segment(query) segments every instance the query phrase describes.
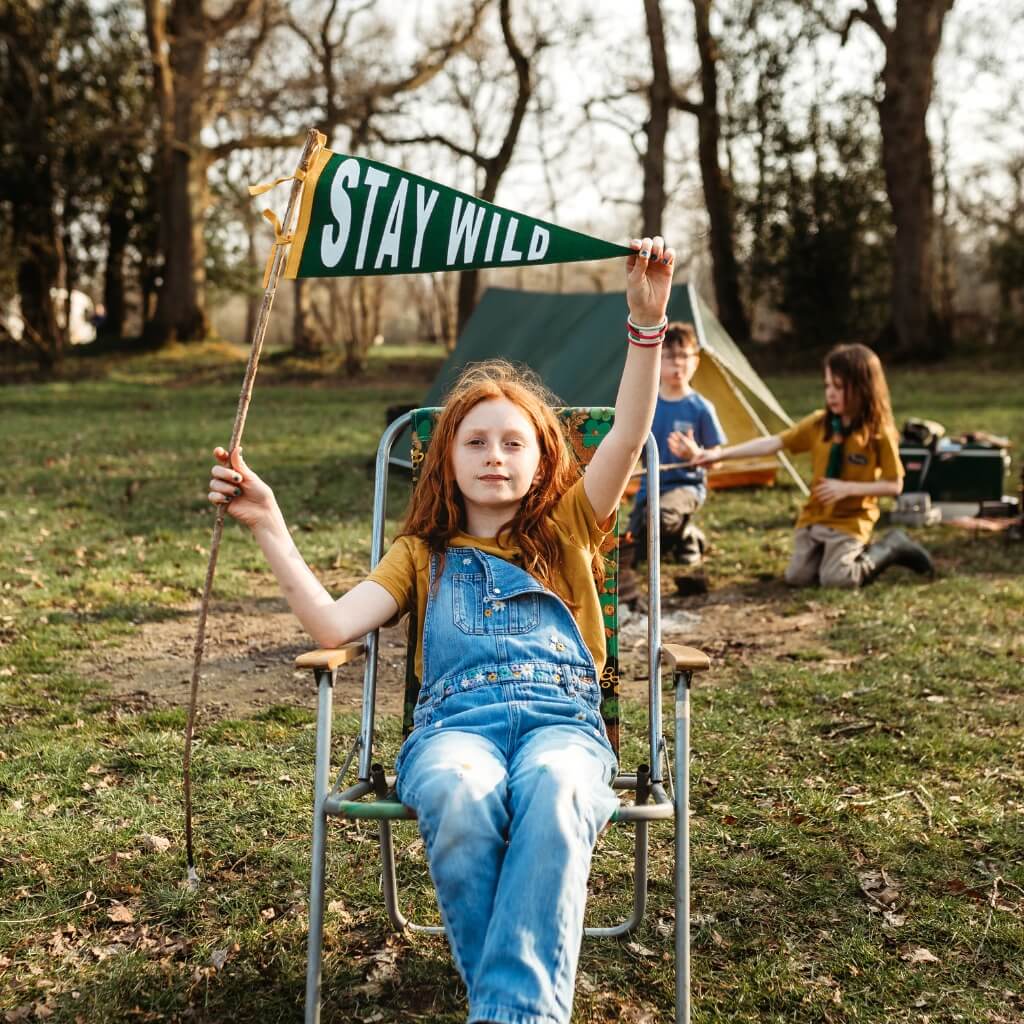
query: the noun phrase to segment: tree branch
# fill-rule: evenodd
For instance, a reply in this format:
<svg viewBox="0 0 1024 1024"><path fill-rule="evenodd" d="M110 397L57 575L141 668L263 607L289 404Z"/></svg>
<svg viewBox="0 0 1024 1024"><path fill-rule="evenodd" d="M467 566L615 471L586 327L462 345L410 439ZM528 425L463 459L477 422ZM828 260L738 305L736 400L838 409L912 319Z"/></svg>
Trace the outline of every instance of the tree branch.
<svg viewBox="0 0 1024 1024"><path fill-rule="evenodd" d="M210 159L215 160L223 159L237 150L285 148L303 145L308 131L304 129L293 134L276 136L270 135L252 134L220 143L207 149Z"/></svg>
<svg viewBox="0 0 1024 1024"><path fill-rule="evenodd" d="M846 44L850 32L854 23L860 21L871 28L882 42L887 49L889 47L892 35L892 30L886 23L874 0L864 0L865 8L854 8L850 13L846 23L840 32L842 46Z"/></svg>
<svg viewBox="0 0 1024 1024"><path fill-rule="evenodd" d="M500 19L503 38L509 55L513 62L517 78L517 91L513 109L505 135L497 153L488 162L489 166L500 175L509 164L532 94L531 63L521 49L512 32L510 8L510 0L500 0ZM539 44L531 56L535 56L543 44Z"/></svg>
<svg viewBox="0 0 1024 1024"><path fill-rule="evenodd" d="M250 17L258 4L265 2L265 0L236 0L221 17L206 19L208 38L219 38Z"/></svg>
<svg viewBox="0 0 1024 1024"><path fill-rule="evenodd" d="M443 136L436 134L398 138L387 136L378 130L374 132L374 137L380 142L390 146L436 144L444 146L456 154L471 160L480 168L485 169L490 160L479 153L458 144Z"/></svg>
<svg viewBox="0 0 1024 1024"><path fill-rule="evenodd" d="M474 35L484 12L491 0L475 0L472 8L469 23L461 33L454 33L450 39L436 51L435 55L426 57L405 77L389 82L380 83L363 94L363 98L371 103L376 100L389 99L400 93L416 89L437 75L445 66L451 57L463 50Z"/></svg>
<svg viewBox="0 0 1024 1024"><path fill-rule="evenodd" d="M679 110L699 117L703 113L704 107L704 103L691 100L673 89L671 99L673 107Z"/></svg>

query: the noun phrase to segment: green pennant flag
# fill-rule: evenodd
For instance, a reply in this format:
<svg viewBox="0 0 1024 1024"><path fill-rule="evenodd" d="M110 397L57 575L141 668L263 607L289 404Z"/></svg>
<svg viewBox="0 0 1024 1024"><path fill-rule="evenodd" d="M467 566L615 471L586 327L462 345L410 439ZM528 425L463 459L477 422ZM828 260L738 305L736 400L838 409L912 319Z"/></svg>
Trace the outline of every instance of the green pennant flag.
<svg viewBox="0 0 1024 1024"><path fill-rule="evenodd" d="M612 258L630 254L633 250L511 211L382 163L323 150L305 177L300 215L285 270L286 278L404 274L549 264Z"/></svg>

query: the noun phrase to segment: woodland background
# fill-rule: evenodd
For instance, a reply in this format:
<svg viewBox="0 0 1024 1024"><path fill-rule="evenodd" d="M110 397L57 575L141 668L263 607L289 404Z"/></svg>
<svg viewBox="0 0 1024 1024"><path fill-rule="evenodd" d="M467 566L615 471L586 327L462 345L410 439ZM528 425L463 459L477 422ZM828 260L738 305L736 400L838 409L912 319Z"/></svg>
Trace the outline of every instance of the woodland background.
<svg viewBox="0 0 1024 1024"><path fill-rule="evenodd" d="M103 307L95 318L100 348L150 349L218 334L235 342L248 340L259 299L262 265L272 237L245 185L291 172L305 129L317 125L336 150L379 158L524 212L609 238L664 232L679 247L681 264L741 344L754 339L758 363L804 366L837 340L872 343L890 363L1019 350L1024 331L1024 107L1016 58L1024 44L1024 4L957 0L638 0L627 4L480 0L406 3L357 0L0 0L0 248L10 256L0 264L0 372L29 364L57 374L69 349L68 294L79 289ZM373 338L453 344L486 282L556 290L619 287L619 266L603 263L513 271L289 283L282 288L270 342L308 356L339 349L349 375L362 373ZM269 199L284 210L283 189Z"/></svg>

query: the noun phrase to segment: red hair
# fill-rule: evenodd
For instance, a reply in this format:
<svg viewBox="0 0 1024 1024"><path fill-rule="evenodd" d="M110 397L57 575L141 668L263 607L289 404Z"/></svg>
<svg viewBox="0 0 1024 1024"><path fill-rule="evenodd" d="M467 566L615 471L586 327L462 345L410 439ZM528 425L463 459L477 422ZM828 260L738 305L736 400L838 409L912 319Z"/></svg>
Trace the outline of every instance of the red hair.
<svg viewBox="0 0 1024 1024"><path fill-rule="evenodd" d="M434 429L401 534L423 538L432 552L442 557L451 539L466 528L464 501L456 483L450 454L459 426L466 415L481 401L504 398L518 406L533 425L541 455L536 479L511 520L500 529L497 539L500 544L516 546L521 552L523 568L551 590L555 590L570 607L576 607L571 594L561 593L554 580L560 554L551 515L559 500L581 476L581 469L570 451L561 425L552 410L555 398L531 371L517 368L503 359L467 365L452 387ZM603 560L598 553L594 559L595 578L603 576Z"/></svg>

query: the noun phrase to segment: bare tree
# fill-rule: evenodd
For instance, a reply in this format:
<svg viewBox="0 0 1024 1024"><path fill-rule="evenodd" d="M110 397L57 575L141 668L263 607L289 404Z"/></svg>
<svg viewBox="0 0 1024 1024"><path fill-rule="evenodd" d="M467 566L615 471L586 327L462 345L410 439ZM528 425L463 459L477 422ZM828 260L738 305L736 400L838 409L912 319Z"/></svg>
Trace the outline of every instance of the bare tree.
<svg viewBox="0 0 1024 1024"><path fill-rule="evenodd" d="M229 88L213 93L208 78L208 60L211 47L223 41L228 34L259 17L247 47L250 63L265 41L271 24L270 0L234 0L220 16L213 16L206 0L144 0L147 40L153 68L154 88L159 124L156 161L160 250L162 255L162 279L155 312L147 332L157 341L203 337L208 331L208 320L205 304L205 263L204 212L208 203L207 173L214 156L203 144L202 133L228 98Z"/></svg>
<svg viewBox="0 0 1024 1024"><path fill-rule="evenodd" d="M698 156L709 223L713 283L720 321L733 338L743 342L749 338L750 329L740 292L738 266L735 251L735 219L731 176L722 169L720 159L722 124L718 106L718 79L717 75L718 45L711 32L710 19L713 0L693 0L695 19L695 34L699 58L700 99L695 99L676 91L672 94L676 108L696 116L698 128ZM645 0L645 7L658 6L659 0Z"/></svg>
<svg viewBox="0 0 1024 1024"><path fill-rule="evenodd" d="M385 140L394 143L419 144L439 144L474 164L481 176L476 194L483 200L493 203L502 178L510 164L534 90L533 61L548 43L538 35L529 51L524 50L513 31L510 0L499 0L498 6L501 37L515 77L515 89L507 120L497 147L489 154L484 152L484 137L488 130L491 111L477 109L484 84L493 81L493 57L486 47L480 47L473 57L473 81L468 85L452 74L451 81L454 104L469 121L472 140L468 145L439 132ZM456 331L460 334L476 305L479 282L479 270L464 270L459 276Z"/></svg>
<svg viewBox="0 0 1024 1024"><path fill-rule="evenodd" d="M391 78L379 78L379 68L387 59L392 44L387 25L370 17L376 5L365 0L343 8L339 0L329 0L314 31L306 28L306 20L289 13L285 23L288 29L304 42L314 62L315 72L310 84L323 98L323 116L320 123L329 140L344 130L349 134L348 152L355 154L365 149L377 117L394 112L401 100L433 80L474 38L489 0L473 0L464 16L437 31L436 39L412 66ZM309 354L321 351L326 340L323 333L324 317L316 317L312 305L312 291L296 280L293 348ZM348 327L364 331L357 341L352 338L345 342L348 366L358 368L365 362L365 353L377 330L367 333L374 318L365 312L374 301L379 302L380 289L345 289L345 293L362 306L364 313L347 318Z"/></svg>
<svg viewBox="0 0 1024 1024"><path fill-rule="evenodd" d="M875 0L864 0L863 6L853 9L840 32L844 44L856 23L867 25L884 46L885 61L881 74L883 94L877 105L882 138L882 156L894 224L891 327L880 341L880 346L898 358L940 353L948 347L950 325L939 321L933 306L933 274L934 187L930 145L925 120L933 96L935 63L941 41L944 20L955 0L898 0L894 24L887 23Z"/></svg>
<svg viewBox="0 0 1024 1024"><path fill-rule="evenodd" d="M735 220L731 174L721 166L722 122L718 107L718 45L710 30L711 0L694 0L695 35L699 57L699 97L674 82L668 56L667 32L660 0L643 0L652 72L649 80L629 84L623 93L588 103L588 115L594 120L593 107L629 97L643 96L647 104L642 129L642 147L635 128L636 120L628 114L604 114L603 119L626 132L641 163L643 182L640 205L643 230L651 235L662 233L667 196L666 177L666 152L673 110L692 114L696 119L698 131L698 157L709 225L713 285L720 318L732 336L742 341L749 336L749 323L741 296L735 246Z"/></svg>

